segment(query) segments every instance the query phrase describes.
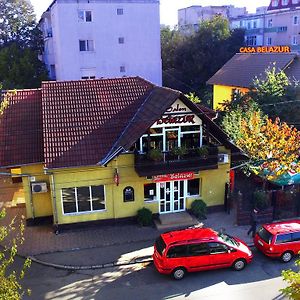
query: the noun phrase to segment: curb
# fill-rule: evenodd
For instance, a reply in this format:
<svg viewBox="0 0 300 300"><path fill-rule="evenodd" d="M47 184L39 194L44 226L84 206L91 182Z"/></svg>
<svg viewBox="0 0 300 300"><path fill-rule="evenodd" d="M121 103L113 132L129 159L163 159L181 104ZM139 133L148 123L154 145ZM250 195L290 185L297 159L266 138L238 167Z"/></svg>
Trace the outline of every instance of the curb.
<svg viewBox="0 0 300 300"><path fill-rule="evenodd" d="M38 259L32 256L27 257L33 262L46 266L64 270L90 270L107 268L114 267L126 266L131 265L143 263L149 263L153 262L153 260L151 256L139 257L136 258L132 261L122 263L118 262L114 262L102 264L94 265L79 266L63 265L52 263L46 262Z"/></svg>
<svg viewBox="0 0 300 300"><path fill-rule="evenodd" d="M147 256L134 258L132 261L122 263L120 262L114 262L102 264L94 265L80 265L76 266L68 265L62 265L43 261L38 259L33 256L29 256L28 258L30 258L33 262L46 266L64 270L91 270L108 268L115 267L126 266L144 263L152 263L153 261L152 256ZM255 248L254 243L251 243L246 245L250 248Z"/></svg>

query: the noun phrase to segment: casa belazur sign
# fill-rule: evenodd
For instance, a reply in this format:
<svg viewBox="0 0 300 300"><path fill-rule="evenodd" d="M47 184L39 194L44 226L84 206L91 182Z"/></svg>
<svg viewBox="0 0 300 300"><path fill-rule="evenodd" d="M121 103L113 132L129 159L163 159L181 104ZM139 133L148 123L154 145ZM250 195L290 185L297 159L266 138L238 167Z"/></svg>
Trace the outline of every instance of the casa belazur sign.
<svg viewBox="0 0 300 300"><path fill-rule="evenodd" d="M185 126L194 125L200 125L202 124L201 119L184 104L179 100L177 100L168 108L166 110L163 116L154 123L152 127L169 127L180 126L187 125Z"/></svg>

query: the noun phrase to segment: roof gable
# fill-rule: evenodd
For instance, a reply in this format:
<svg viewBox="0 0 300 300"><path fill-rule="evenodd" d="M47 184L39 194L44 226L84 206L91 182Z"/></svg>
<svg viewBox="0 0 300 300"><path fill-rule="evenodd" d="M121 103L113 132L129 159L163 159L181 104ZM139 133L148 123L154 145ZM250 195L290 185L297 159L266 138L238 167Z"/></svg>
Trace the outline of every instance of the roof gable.
<svg viewBox="0 0 300 300"><path fill-rule="evenodd" d="M294 53L253 53L249 54L240 53L236 54L220 69L207 81L208 84L217 85L233 86L242 87L249 87L253 85L253 79L257 76L264 76L265 70L275 62L277 69L283 70L292 63L294 59L297 55ZM295 79L300 80L300 77Z"/></svg>

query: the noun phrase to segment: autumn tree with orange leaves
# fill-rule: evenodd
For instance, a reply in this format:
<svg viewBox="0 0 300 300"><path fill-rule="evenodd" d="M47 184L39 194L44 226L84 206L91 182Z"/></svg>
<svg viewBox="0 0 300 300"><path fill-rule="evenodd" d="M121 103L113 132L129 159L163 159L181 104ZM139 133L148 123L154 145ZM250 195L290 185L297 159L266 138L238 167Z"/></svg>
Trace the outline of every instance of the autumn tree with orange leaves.
<svg viewBox="0 0 300 300"><path fill-rule="evenodd" d="M241 120L241 137L235 141L238 147L239 147L250 157L249 166L251 169L262 175L265 175L266 179L272 180L285 173L291 170L296 172L300 172L299 152L300 146L300 133L296 128L289 126L285 123L280 121L278 118L273 121L272 120L262 116L260 112L253 112L250 118Z"/></svg>

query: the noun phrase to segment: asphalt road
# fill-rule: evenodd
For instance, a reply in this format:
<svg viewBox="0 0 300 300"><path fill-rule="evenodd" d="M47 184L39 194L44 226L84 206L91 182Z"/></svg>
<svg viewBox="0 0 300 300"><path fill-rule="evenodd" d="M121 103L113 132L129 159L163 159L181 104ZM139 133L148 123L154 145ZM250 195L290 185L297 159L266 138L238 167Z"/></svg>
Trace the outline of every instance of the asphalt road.
<svg viewBox="0 0 300 300"><path fill-rule="evenodd" d="M230 269L226 269L188 274L182 281L176 281L167 276L157 273L153 265L145 265L139 264L127 267L85 271L72 271L59 270L49 267L33 264L24 281L24 285L32 289L32 296L23 298L34 300L50 299L61 300L70 299L74 300L81 299L87 300L98 299L129 299L152 299L193 299L210 300L214 299L271 300L285 299L278 290L284 286L281 276L281 270L291 268L295 270L294 261L284 264L278 261L269 259L254 251L254 260L243 271L237 272ZM19 258L16 263L22 263Z"/></svg>

